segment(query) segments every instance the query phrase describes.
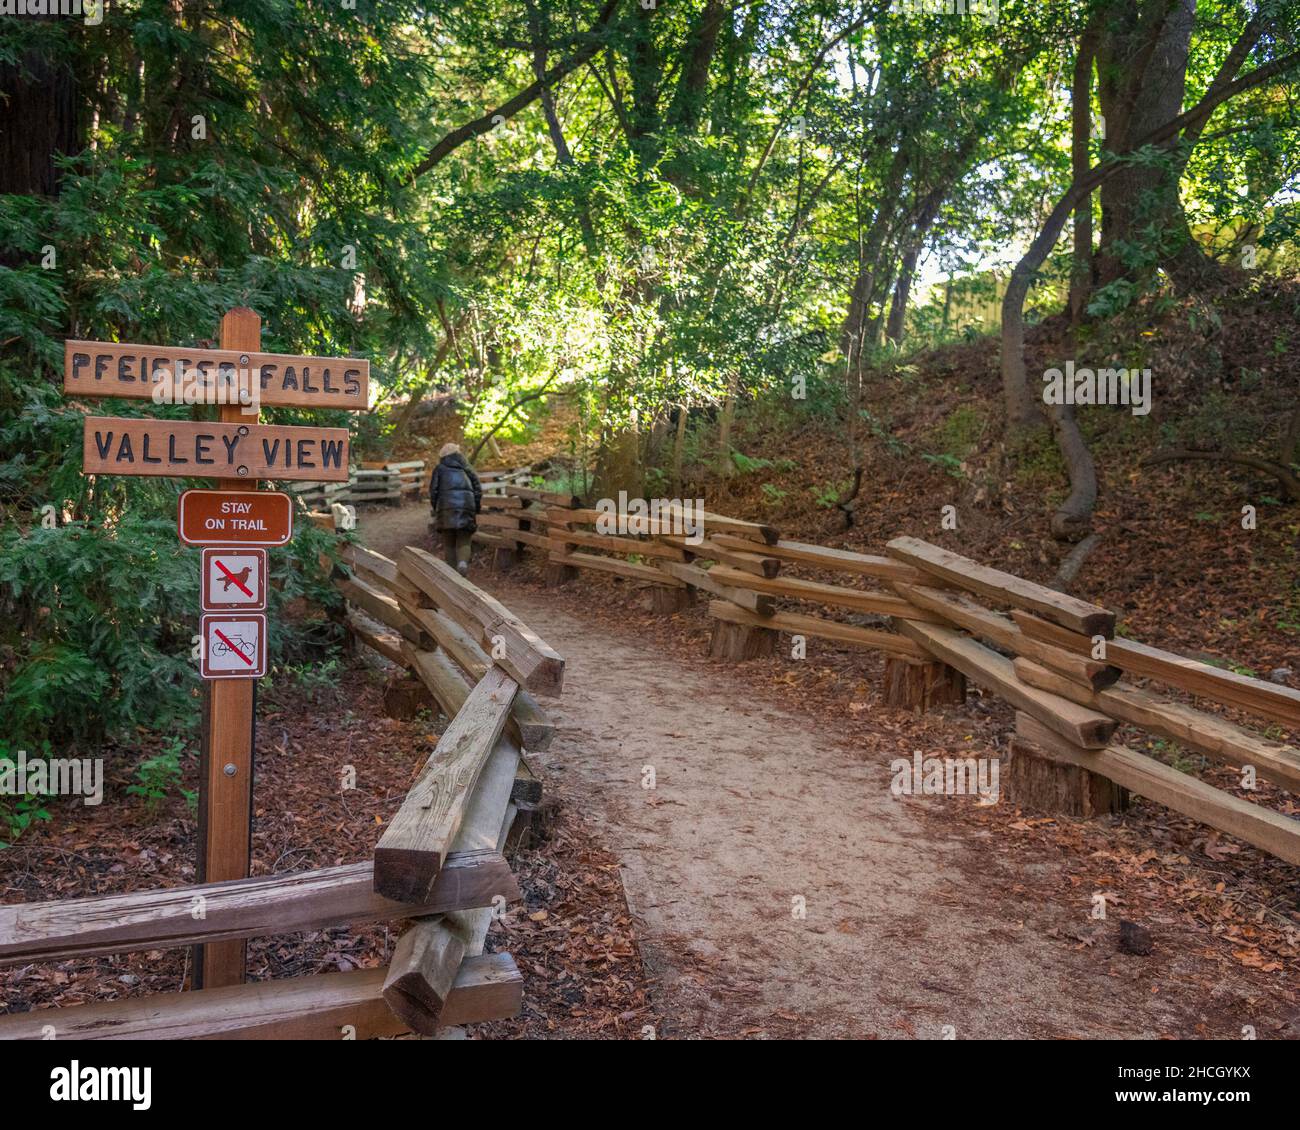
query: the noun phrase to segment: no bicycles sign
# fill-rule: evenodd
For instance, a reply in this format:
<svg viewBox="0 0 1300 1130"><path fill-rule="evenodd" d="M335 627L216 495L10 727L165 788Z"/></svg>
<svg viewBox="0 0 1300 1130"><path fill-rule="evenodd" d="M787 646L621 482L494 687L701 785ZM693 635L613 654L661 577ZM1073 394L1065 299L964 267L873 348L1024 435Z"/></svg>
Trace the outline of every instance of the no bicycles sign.
<svg viewBox="0 0 1300 1130"><path fill-rule="evenodd" d="M201 673L205 679L238 678L247 679L261 678L266 672L266 650L267 618L263 613L234 616L229 614L204 614L201 619Z"/></svg>

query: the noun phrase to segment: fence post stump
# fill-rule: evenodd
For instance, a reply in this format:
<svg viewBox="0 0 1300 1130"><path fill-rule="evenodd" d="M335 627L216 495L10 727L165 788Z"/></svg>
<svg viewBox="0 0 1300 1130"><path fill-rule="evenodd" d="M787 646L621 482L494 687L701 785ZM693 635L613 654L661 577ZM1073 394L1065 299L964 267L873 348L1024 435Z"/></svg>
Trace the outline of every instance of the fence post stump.
<svg viewBox="0 0 1300 1130"><path fill-rule="evenodd" d="M1090 819L1100 815L1122 812L1129 804L1129 792L1105 777L1073 764L1059 761L1037 744L1015 736L1008 747L1007 797L1017 806L1053 815L1064 815Z"/></svg>
<svg viewBox="0 0 1300 1130"><path fill-rule="evenodd" d="M651 608L655 614L668 616L688 610L694 602L694 590L687 587L672 587L655 585L650 588Z"/></svg>
<svg viewBox="0 0 1300 1130"><path fill-rule="evenodd" d="M736 662L769 656L775 652L778 633L772 629L754 627L715 619L710 644L710 658Z"/></svg>
<svg viewBox="0 0 1300 1130"><path fill-rule="evenodd" d="M966 695L966 678L962 672L942 662L923 662L895 657L886 657L884 670L883 697L887 705L921 713L940 705L964 703Z"/></svg>
<svg viewBox="0 0 1300 1130"><path fill-rule="evenodd" d="M552 561L547 564L544 575L544 582L548 587L552 587L565 584L577 578L578 572L576 567L559 562Z"/></svg>
<svg viewBox="0 0 1300 1130"><path fill-rule="evenodd" d="M402 674L390 678L383 689L382 696L385 713L391 718L402 720L412 720L423 709L427 709L436 716L437 707L430 693L420 680Z"/></svg>
<svg viewBox="0 0 1300 1130"><path fill-rule="evenodd" d="M516 563L516 550L509 547L496 547L493 553L492 570L499 573L509 571Z"/></svg>

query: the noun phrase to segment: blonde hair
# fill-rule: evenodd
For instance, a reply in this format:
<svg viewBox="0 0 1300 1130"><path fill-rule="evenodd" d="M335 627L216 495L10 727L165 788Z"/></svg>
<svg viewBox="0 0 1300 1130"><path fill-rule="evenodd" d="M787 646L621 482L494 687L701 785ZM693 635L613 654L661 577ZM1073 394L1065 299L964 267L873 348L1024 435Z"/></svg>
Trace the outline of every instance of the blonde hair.
<svg viewBox="0 0 1300 1130"><path fill-rule="evenodd" d="M449 442L442 446L439 452L439 459L445 458L449 455L460 452L460 447L457 443Z"/></svg>

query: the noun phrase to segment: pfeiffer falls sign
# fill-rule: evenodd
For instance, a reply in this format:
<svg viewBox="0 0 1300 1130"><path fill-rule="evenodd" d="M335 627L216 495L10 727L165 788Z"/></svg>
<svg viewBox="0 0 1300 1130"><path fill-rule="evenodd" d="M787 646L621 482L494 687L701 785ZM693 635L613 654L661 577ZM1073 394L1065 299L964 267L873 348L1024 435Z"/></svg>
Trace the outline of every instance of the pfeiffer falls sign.
<svg viewBox="0 0 1300 1130"><path fill-rule="evenodd" d="M202 349L69 340L65 342L64 392L72 396L150 399L160 404L227 404L245 406L247 415L256 415L259 405L360 410L368 409L369 361L362 359L285 355L223 349Z"/></svg>

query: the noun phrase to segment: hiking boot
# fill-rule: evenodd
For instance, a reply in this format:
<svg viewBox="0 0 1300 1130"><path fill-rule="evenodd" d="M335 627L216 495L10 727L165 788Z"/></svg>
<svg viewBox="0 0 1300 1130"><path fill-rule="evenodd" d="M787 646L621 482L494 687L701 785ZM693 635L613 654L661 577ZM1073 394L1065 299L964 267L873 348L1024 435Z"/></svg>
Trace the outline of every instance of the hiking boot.
<svg viewBox="0 0 1300 1130"><path fill-rule="evenodd" d="M469 568L469 563L462 561L457 563L457 569L461 576L466 577L468 576Z"/></svg>

